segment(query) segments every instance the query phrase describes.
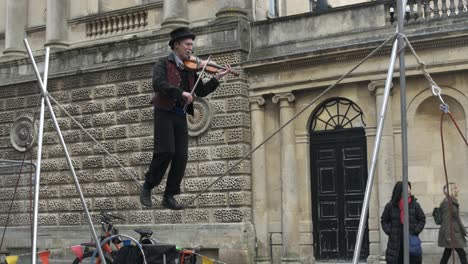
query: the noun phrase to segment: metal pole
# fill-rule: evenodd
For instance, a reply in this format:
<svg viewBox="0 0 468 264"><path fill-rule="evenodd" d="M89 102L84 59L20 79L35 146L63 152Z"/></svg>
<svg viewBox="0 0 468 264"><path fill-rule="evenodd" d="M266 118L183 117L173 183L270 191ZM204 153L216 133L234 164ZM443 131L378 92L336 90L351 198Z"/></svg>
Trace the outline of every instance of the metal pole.
<svg viewBox="0 0 468 264"><path fill-rule="evenodd" d="M374 178L374 174L376 166L380 145L385 118L385 113L387 108L388 102L394 70L396 59L398 43L396 39L393 45L386 79L385 84L384 92L383 101L378 120L377 131L373 150L371 166L369 171L364 200L361 212L361 216L356 240L354 253L353 258L353 264L357 264L359 260L361 249L365 226L367 221L369 202Z"/></svg>
<svg viewBox="0 0 468 264"><path fill-rule="evenodd" d="M404 263L409 264L409 230L408 207L408 157L407 134L407 121L406 98L406 87L405 64L405 49L404 28L406 1L402 0L397 2L398 22L398 43L400 55L399 58L400 69L399 67L400 83L401 123L401 128L402 132L401 136L402 144L402 172L403 190L404 212L403 235Z"/></svg>
<svg viewBox="0 0 468 264"><path fill-rule="evenodd" d="M32 248L31 263L36 264L37 244L37 239L38 217L39 200L40 182L41 163L42 153L43 133L44 123L44 115L45 109L44 96L41 96L41 102L39 122L38 142L37 151L37 159L35 177L34 197L33 220ZM44 73L44 77L47 81L47 72L49 56L49 47L47 47L46 52L45 59L46 61ZM38 80L41 78L37 70L36 73ZM28 45L26 39L25 41L25 45ZM31 53L29 57L33 58Z"/></svg>
<svg viewBox="0 0 468 264"><path fill-rule="evenodd" d="M47 93L47 76L48 58L49 48L46 49L46 68L44 76L45 77L44 84L41 78L36 64L31 50L29 45L27 39L24 39L24 43L28 52L29 56L37 77L40 87L42 91L41 100L41 111L43 111L44 102L45 100L52 119L61 144L63 148L69 167L73 176L74 182L80 197L81 202L86 214L87 218L93 237L97 244L99 243L99 239L97 235L88 209L77 177L69 154L58 123ZM35 208L34 222L36 226L36 228L34 236L33 241L37 241L37 219L38 215L36 213L37 208ZM107 264L101 247L98 247L98 251L101 258L101 263ZM34 246L32 252L32 264L36 264L36 246ZM39 193L39 177L36 177L36 188L37 188L35 196L38 200ZM42 115L42 122L40 125L42 128L40 131L41 137L39 140L42 140L42 136L43 126L43 117ZM38 165L40 169L40 164L38 159ZM34 206L38 206L38 201ZM37 170L37 174L38 174L40 170ZM37 242L33 242L34 245ZM37 157L40 159L40 156ZM42 148L42 142L41 145Z"/></svg>

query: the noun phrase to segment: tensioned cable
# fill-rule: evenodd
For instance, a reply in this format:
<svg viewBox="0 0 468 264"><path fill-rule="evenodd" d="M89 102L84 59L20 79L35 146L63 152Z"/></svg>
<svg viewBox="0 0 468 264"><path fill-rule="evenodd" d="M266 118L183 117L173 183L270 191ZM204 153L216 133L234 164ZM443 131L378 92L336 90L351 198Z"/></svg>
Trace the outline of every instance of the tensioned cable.
<svg viewBox="0 0 468 264"><path fill-rule="evenodd" d="M226 176L237 166L277 134L285 127L289 124L310 107L327 92L335 87L344 79L355 70L371 57L375 55L379 51L397 36L397 34L394 34L388 38L352 68L338 79L338 80L323 91L315 98L305 107L294 115L291 119L286 122L262 142L230 167L228 169L224 174L219 177L202 190L194 197L187 202L183 204L184 208L193 202L216 183L220 180ZM49 94L47 94L52 101L61 108L61 109L80 129L86 133L89 138L93 141L123 169L125 173L137 182L140 187L142 186L138 179L126 169L120 161L113 155L100 143L55 99Z"/></svg>
<svg viewBox="0 0 468 264"><path fill-rule="evenodd" d="M194 197L182 206L185 207L195 201L199 196L205 192L220 180L229 174L234 168L240 164L252 154L266 143L272 138L279 133L282 129L288 125L304 112L310 107L319 99L325 94L332 89L367 60L374 55L381 49L389 42L393 40L398 34L394 34L388 38L363 59L356 65L338 79L338 80L323 91L306 106L301 110L296 113L292 118L287 121L263 141L248 153L246 154L238 161L230 167L228 169L224 174L219 177L202 190Z"/></svg>

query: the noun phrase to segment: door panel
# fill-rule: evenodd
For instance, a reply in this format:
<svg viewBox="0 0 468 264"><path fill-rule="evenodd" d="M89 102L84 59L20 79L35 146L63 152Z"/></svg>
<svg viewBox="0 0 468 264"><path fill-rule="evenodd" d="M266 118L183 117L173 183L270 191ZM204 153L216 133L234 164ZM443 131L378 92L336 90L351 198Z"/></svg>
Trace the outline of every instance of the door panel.
<svg viewBox="0 0 468 264"><path fill-rule="evenodd" d="M312 207L314 229L314 250L316 259L352 259L362 207L367 177L367 166L365 138L363 129L350 129L349 131L343 130L339 132L331 131L311 134L311 178L313 196ZM364 258L368 256L369 250L367 226L360 255Z"/></svg>

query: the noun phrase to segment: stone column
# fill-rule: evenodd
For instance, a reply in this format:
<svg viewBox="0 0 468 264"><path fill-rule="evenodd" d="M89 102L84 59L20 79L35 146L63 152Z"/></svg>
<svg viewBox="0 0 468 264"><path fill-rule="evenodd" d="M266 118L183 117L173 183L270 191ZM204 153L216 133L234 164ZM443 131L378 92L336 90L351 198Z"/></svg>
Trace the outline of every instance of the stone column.
<svg viewBox="0 0 468 264"><path fill-rule="evenodd" d="M188 16L188 0L163 0L163 21L161 24L162 27L171 29L175 28L189 25Z"/></svg>
<svg viewBox="0 0 468 264"><path fill-rule="evenodd" d="M387 106L379 151L377 159L376 174L378 181L378 193L379 215L381 215L387 202L390 200L395 182L395 156L394 143L392 103L392 94L390 93ZM383 99L385 84L385 80L376 80L378 81L373 81L368 85L369 91L375 91L376 103L376 114L377 112L376 124L378 125ZM387 235L381 229L380 234L380 255L384 257L388 239Z"/></svg>
<svg viewBox="0 0 468 264"><path fill-rule="evenodd" d="M52 49L64 49L68 46L67 42L68 38L68 28L69 6L67 0L47 0L47 7L46 30L46 45Z"/></svg>
<svg viewBox="0 0 468 264"><path fill-rule="evenodd" d="M249 9L251 6L250 2L247 0L218 0L218 10L216 14L217 19L218 18L235 17L242 17L247 18L249 13Z"/></svg>
<svg viewBox="0 0 468 264"><path fill-rule="evenodd" d="M252 154L252 171L253 205L253 219L255 227L256 237L256 250L255 263L271 263L269 255L268 219L267 202L267 193L266 163L265 149L263 145ZM262 96L250 98L251 114L252 142L252 148L254 148L261 144L264 140L265 115L264 110L265 99Z"/></svg>
<svg viewBox="0 0 468 264"><path fill-rule="evenodd" d="M5 35L5 49L3 52L5 56L26 56L26 51L24 46L23 41L26 35L25 31L27 23L27 0L6 0L6 12Z"/></svg>
<svg viewBox="0 0 468 264"><path fill-rule="evenodd" d="M282 190L282 232L283 248L282 263L300 263L299 230L299 202L297 180L297 176L295 131L294 124L291 123L281 130L281 168ZM280 125L284 124L294 116L294 110L292 102L295 100L294 94L289 93L275 95L272 99L273 103L279 103L280 111Z"/></svg>

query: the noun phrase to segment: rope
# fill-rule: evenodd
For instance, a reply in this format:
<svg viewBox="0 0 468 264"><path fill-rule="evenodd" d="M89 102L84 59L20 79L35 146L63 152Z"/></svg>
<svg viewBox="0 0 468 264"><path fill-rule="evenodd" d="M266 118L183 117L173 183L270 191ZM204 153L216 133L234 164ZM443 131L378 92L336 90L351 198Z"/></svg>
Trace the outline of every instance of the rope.
<svg viewBox="0 0 468 264"><path fill-rule="evenodd" d="M455 249L454 242L454 238L453 217L452 215L453 211L453 207L452 200L450 194L450 189L447 170L445 152L445 146L443 132L443 121L445 114L446 113L441 113L440 128L441 143L442 149L442 155L444 171L446 184L446 197L448 201L449 207L449 212L450 234L451 240L452 254L452 258L453 264L455 264L454 247Z"/></svg>
<svg viewBox="0 0 468 264"><path fill-rule="evenodd" d="M397 35L396 33L388 38L381 44L369 54L364 58L356 65L347 72L331 85L323 91L306 106L298 112L289 120L282 125L262 142L245 155L238 161L233 165L222 175L202 190L193 198L182 206L185 207L193 202L215 184L220 180L226 176L237 166L246 159L253 153L260 148L267 142L293 121L315 103L319 99L326 93L332 89L356 69L371 57L377 53L381 49L389 42L393 40Z"/></svg>

